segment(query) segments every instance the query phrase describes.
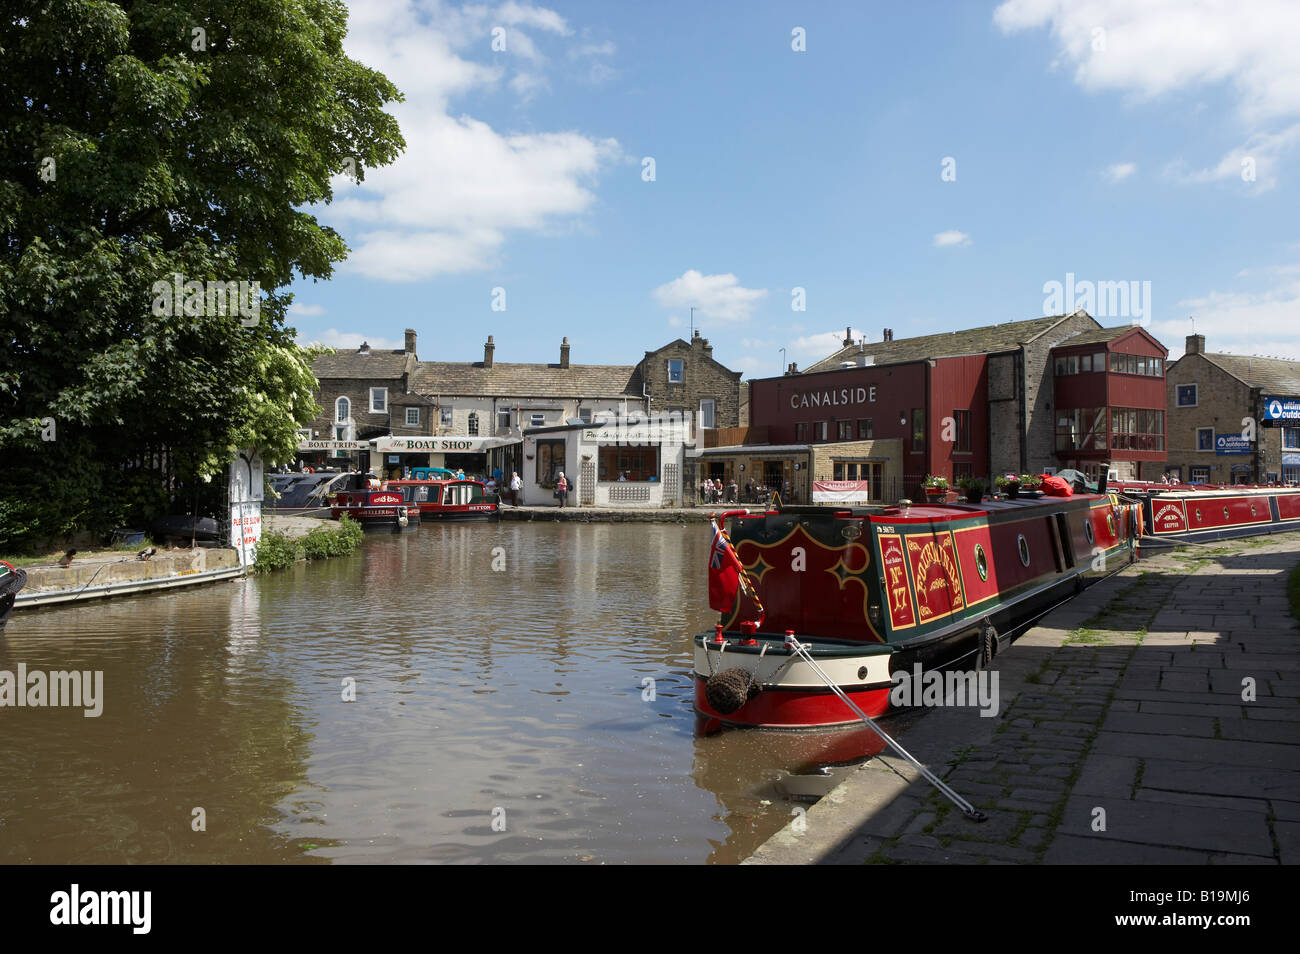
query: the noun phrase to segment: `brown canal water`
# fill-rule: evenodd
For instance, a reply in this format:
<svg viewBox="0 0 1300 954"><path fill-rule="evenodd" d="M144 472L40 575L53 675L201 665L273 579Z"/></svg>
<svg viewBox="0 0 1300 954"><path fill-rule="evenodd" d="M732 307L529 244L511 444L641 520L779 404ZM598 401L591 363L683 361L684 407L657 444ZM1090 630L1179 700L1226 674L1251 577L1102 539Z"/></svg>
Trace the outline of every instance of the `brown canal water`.
<svg viewBox="0 0 1300 954"><path fill-rule="evenodd" d="M508 523L424 526L417 534L369 537L356 554L249 580L15 614L0 639L0 671L103 670L103 710L95 719L74 708L0 708L0 861L4 863L441 862L731 863L741 860L832 783L820 764L868 750L868 730L850 733L699 732L692 708L690 638L717 619L707 607L706 566L711 534L701 525ZM345 680L355 680L355 701L344 701Z"/></svg>

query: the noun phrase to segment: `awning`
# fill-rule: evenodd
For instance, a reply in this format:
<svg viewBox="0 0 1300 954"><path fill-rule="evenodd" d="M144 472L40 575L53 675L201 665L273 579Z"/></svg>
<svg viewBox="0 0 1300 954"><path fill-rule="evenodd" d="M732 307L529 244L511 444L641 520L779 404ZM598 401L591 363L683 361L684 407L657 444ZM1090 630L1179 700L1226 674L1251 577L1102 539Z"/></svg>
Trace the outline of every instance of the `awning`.
<svg viewBox="0 0 1300 954"><path fill-rule="evenodd" d="M369 443L371 450L380 453L479 453L495 448L520 443L522 439L518 437L488 437L451 435L432 437L394 437L390 435L373 439Z"/></svg>

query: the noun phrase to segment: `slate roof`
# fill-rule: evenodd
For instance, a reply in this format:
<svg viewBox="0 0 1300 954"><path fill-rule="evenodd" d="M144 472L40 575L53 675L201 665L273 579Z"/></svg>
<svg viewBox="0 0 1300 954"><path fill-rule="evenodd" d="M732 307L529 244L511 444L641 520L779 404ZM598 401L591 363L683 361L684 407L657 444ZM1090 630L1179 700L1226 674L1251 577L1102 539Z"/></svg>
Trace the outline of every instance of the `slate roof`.
<svg viewBox="0 0 1300 954"><path fill-rule="evenodd" d="M402 351L372 350L365 354L353 349L331 354L320 355L312 363L312 371L318 379L368 379L399 378L408 371L408 362L414 365L414 356Z"/></svg>
<svg viewBox="0 0 1300 954"><path fill-rule="evenodd" d="M1069 347L1080 345L1109 342L1133 330L1139 326L1127 325L1118 327L1093 329L1073 336L1059 343L1058 347Z"/></svg>
<svg viewBox="0 0 1300 954"><path fill-rule="evenodd" d="M436 403L433 399L423 395L411 393L390 393L388 401L390 405L405 406L434 406Z"/></svg>
<svg viewBox="0 0 1300 954"><path fill-rule="evenodd" d="M859 354L873 356L875 364L897 363L952 356L1002 352L1016 349L1040 337L1070 315L1059 315L1005 323L958 331L867 343L861 353L856 342L805 369L800 373L808 373L838 369L842 361L854 361Z"/></svg>
<svg viewBox="0 0 1300 954"><path fill-rule="evenodd" d="M1204 352L1201 356L1252 388L1258 388L1269 394L1276 393L1282 396L1300 395L1300 362L1282 359Z"/></svg>
<svg viewBox="0 0 1300 954"><path fill-rule="evenodd" d="M508 363L496 362L489 368L477 363L423 361L417 365L410 384L411 390L427 395L436 394L457 396L587 398L642 398L641 381L637 366L573 365L566 369L554 364Z"/></svg>

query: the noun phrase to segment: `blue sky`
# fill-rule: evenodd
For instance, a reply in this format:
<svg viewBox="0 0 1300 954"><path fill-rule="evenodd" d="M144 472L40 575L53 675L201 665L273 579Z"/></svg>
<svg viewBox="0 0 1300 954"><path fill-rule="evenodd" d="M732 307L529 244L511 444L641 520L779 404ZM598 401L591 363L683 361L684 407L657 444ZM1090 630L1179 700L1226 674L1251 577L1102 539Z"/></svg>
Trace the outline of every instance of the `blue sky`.
<svg viewBox="0 0 1300 954"><path fill-rule="evenodd" d="M336 179L334 203L315 212L343 233L354 253L329 283L298 282L294 320L301 341L398 347L405 327L417 329L421 359L478 361L489 332L499 361L557 361L560 337L568 335L575 363L626 363L688 331L690 305L718 360L752 378L780 373L781 353L805 366L837 347L846 326L876 342L886 326L902 337L1046 314L1047 282L1137 282L1128 309L1093 309L1104 325L1142 321L1177 357L1194 316L1210 350L1300 358L1300 236L1295 170L1300 151L1300 5L1264 0L1249 3L1014 0L1008 3L822 4L457 4L394 0L353 0L348 53L389 76L408 97L395 108L409 147L393 166L368 171L363 185ZM791 308L795 288L804 288L806 310ZM505 311L491 308L497 288L505 290Z"/></svg>

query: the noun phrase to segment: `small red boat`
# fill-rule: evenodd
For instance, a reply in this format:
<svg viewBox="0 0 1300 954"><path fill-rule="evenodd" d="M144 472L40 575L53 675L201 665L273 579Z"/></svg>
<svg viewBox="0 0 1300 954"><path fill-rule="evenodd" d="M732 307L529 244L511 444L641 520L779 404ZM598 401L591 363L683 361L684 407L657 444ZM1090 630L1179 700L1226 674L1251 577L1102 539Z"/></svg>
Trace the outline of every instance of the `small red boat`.
<svg viewBox="0 0 1300 954"><path fill-rule="evenodd" d="M383 489L366 489L340 492L331 496L331 517L338 520L345 514L359 522L364 531L398 533L419 529L420 524L420 512L416 505L408 503L407 497L401 490Z"/></svg>
<svg viewBox="0 0 1300 954"><path fill-rule="evenodd" d="M716 531L711 574L730 546L752 590L740 589L714 630L694 638L695 709L701 717L727 724L782 729L843 726L860 720L828 684L829 680L871 718L887 711L896 673L950 666L965 660L986 667L1013 628L1135 558L1140 510L1112 495L1083 493L1070 496L966 503L847 508L788 507L762 512L733 511L722 516L723 527L730 518L732 536ZM794 650L790 638L809 650L812 664Z"/></svg>
<svg viewBox="0 0 1300 954"><path fill-rule="evenodd" d="M423 520L496 519L499 515L499 504L497 495L487 493L483 482L461 478L457 479L391 480L386 485L389 489L405 493L410 506L417 507Z"/></svg>

